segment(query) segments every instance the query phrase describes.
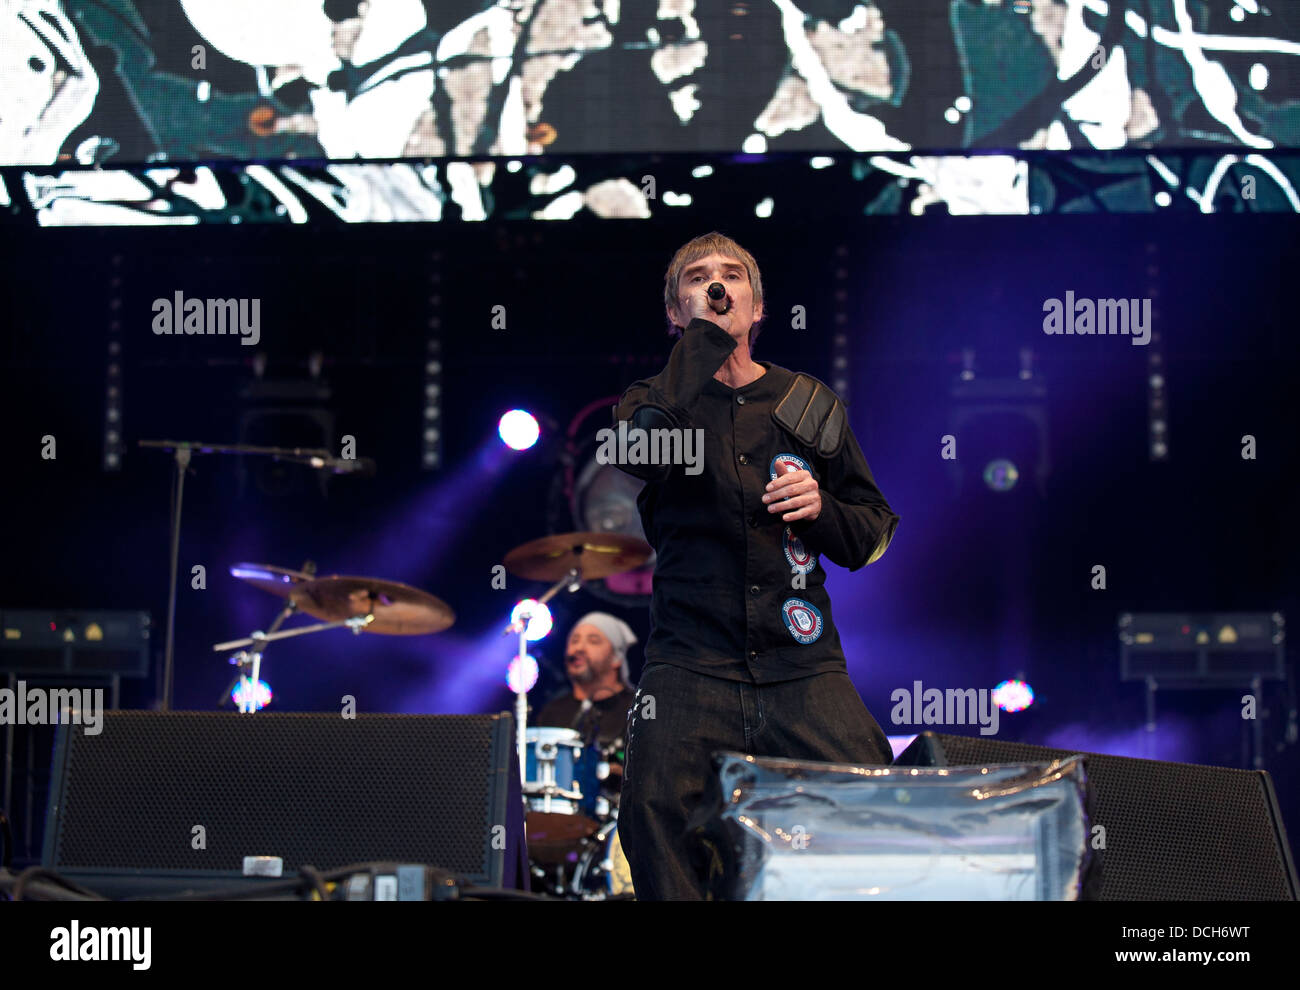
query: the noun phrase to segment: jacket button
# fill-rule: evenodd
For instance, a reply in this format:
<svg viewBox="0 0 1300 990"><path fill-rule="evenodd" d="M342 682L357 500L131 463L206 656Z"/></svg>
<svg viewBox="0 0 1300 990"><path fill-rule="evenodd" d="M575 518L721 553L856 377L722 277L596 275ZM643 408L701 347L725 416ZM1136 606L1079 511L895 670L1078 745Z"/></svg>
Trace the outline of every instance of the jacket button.
<svg viewBox="0 0 1300 990"><path fill-rule="evenodd" d="M740 464L744 465L749 463L749 459L746 454L741 454L738 458Z"/></svg>
<svg viewBox="0 0 1300 990"><path fill-rule="evenodd" d="M741 405L745 404L745 396L737 396L737 403Z"/></svg>
<svg viewBox="0 0 1300 990"><path fill-rule="evenodd" d="M749 655L750 660L757 660L759 654L755 651L751 651Z"/></svg>
<svg viewBox="0 0 1300 990"><path fill-rule="evenodd" d="M751 513L749 519L749 523L751 527L756 528L759 526L758 515L757 513Z"/></svg>
<svg viewBox="0 0 1300 990"><path fill-rule="evenodd" d="M761 591L761 587L757 585L753 585L750 589L751 594L755 596L759 595Z"/></svg>

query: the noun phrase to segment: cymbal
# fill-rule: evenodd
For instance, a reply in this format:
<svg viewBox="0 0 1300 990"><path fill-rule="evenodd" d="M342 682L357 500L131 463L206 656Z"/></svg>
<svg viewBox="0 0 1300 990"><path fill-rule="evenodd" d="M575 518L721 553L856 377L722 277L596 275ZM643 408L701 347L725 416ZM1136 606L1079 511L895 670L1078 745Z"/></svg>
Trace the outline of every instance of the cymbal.
<svg viewBox="0 0 1300 990"><path fill-rule="evenodd" d="M276 567L272 565L252 563L238 563L230 567L230 575L253 586L286 599L290 597L291 592L295 586L312 580L313 576L303 572Z"/></svg>
<svg viewBox="0 0 1300 990"><path fill-rule="evenodd" d="M289 595L302 611L323 621L336 621L374 613L374 621L363 628L367 632L389 635L421 635L439 632L450 627L455 621L454 612L445 602L426 592L408 585L369 577L333 575L308 581L293 587Z"/></svg>
<svg viewBox="0 0 1300 990"><path fill-rule="evenodd" d="M647 542L635 537L618 533L572 532L545 536L514 548L505 556L504 563L508 571L519 577L532 580L557 581L564 577L571 568L579 568L583 580L595 580L638 568L650 558L652 549Z"/></svg>

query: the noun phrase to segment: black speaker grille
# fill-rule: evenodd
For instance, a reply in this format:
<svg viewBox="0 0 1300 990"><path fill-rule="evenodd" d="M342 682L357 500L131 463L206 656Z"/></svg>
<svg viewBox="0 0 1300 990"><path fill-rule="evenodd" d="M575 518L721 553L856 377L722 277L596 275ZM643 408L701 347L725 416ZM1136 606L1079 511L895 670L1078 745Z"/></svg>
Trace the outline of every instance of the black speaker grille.
<svg viewBox="0 0 1300 990"><path fill-rule="evenodd" d="M1095 819L1091 824L1105 826L1106 847L1101 852L1100 900L1295 900L1293 869L1284 846L1284 834L1265 774L1261 772L1085 753L1087 774L1093 793ZM948 766L1040 762L1073 755L1076 751L937 733L935 739Z"/></svg>
<svg viewBox="0 0 1300 990"><path fill-rule="evenodd" d="M373 859L428 863L479 881L488 880L492 833L494 802L501 817L504 770L493 762L509 763L493 742L507 716L340 715L278 713L274 714L107 712L100 735L85 735L79 727L67 727L58 774L60 801L51 811L52 848L46 847L46 863L56 869L101 868L241 873L244 855L279 855L288 871L306 862L322 870ZM201 824L206 831L206 849L193 849L193 828Z"/></svg>

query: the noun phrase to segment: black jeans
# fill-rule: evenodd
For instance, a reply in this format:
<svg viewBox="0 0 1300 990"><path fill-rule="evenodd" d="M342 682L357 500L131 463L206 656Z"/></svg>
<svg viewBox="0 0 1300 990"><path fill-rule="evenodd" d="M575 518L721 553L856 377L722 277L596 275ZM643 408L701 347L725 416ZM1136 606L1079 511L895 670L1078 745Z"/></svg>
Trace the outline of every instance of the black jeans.
<svg viewBox="0 0 1300 990"><path fill-rule="evenodd" d="M706 891L686 839L687 824L712 774L711 755L717 749L756 755L863 765L891 764L891 750L884 732L865 706L846 673L824 673L790 681L763 685L719 679L663 663L650 663L641 675L635 704L628 714L628 746L618 821L619 840L630 866L636 900L704 899Z"/></svg>

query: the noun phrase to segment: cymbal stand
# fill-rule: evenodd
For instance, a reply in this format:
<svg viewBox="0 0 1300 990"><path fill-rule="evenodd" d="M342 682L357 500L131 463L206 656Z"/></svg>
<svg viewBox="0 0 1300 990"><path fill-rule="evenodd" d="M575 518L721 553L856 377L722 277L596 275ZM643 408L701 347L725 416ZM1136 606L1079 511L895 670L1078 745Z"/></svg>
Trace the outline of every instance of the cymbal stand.
<svg viewBox="0 0 1300 990"><path fill-rule="evenodd" d="M240 671L235 683L243 682L245 689L245 700L241 705L241 712L252 712L257 710L253 693L259 680L261 660L270 642L297 636L346 626L356 635L376 619L373 613L330 622L324 622L282 631L275 630L283 619L283 612L269 632L255 631L248 637L213 645L214 652L223 652L243 647L255 646L256 650L243 649L230 658L230 663L237 665ZM288 612L296 606L289 606L283 611Z"/></svg>
<svg viewBox="0 0 1300 990"><path fill-rule="evenodd" d="M255 698L256 687L260 680L260 665L265 649L265 637L256 631L252 636L262 644L261 648L250 654L247 650L242 650L230 657L229 663L237 666L237 673L218 703L218 707L223 707L238 684L243 683L245 700L240 707L240 712L251 712L257 710L255 703L249 708L250 698ZM291 598L278 614L269 628L267 633L274 633L297 611L297 602ZM251 682L247 668L251 666Z"/></svg>
<svg viewBox="0 0 1300 990"><path fill-rule="evenodd" d="M522 680L516 677L516 700L515 711L517 734L517 745L521 783L526 783L526 755L527 693L522 687ZM522 672L527 653L526 631L534 609L526 604L521 608L517 620L505 628L504 633L514 633L518 635L517 672ZM574 566L536 601L536 606L544 605L562 590L575 592L582 586L581 566Z"/></svg>

